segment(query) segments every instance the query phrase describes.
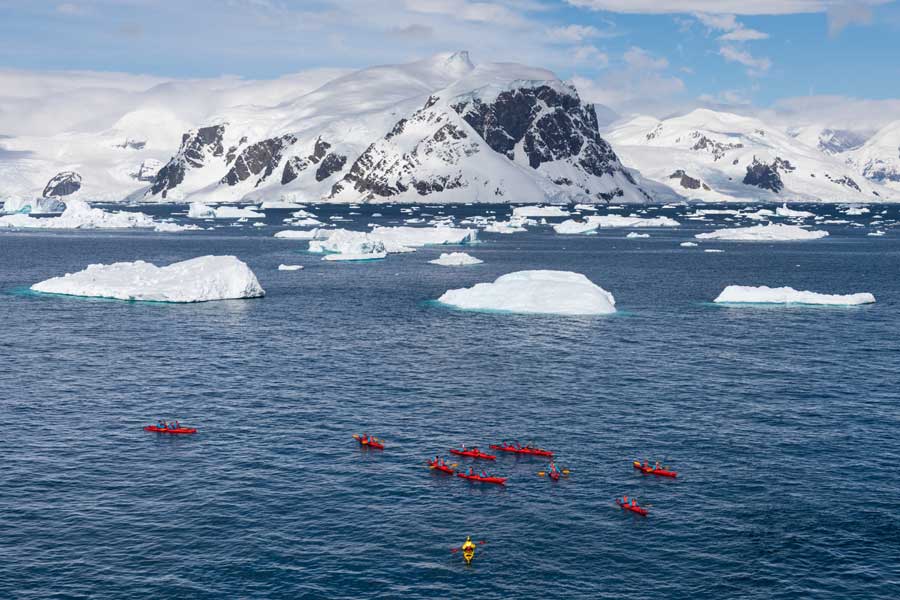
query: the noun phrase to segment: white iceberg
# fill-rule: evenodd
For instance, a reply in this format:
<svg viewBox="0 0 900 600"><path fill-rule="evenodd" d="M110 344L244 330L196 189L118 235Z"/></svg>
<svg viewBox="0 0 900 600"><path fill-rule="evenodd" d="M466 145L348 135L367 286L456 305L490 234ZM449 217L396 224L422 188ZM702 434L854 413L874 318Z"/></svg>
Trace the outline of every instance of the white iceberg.
<svg viewBox="0 0 900 600"><path fill-rule="evenodd" d="M45 215L62 213L66 207L65 203L54 197L46 198L40 197L38 198L9 198L4 201L2 212L7 213L17 213L35 215Z"/></svg>
<svg viewBox="0 0 900 600"><path fill-rule="evenodd" d="M593 232L599 227L599 224L588 221L578 221L571 219L569 219L560 223L553 225L553 228L556 233L566 235L572 235L583 234Z"/></svg>
<svg viewBox="0 0 900 600"><path fill-rule="evenodd" d="M629 232L625 237L629 239L642 238L647 238L651 237L650 234L634 232Z"/></svg>
<svg viewBox="0 0 900 600"><path fill-rule="evenodd" d="M479 283L470 288L453 289L445 292L437 302L467 310L493 310L523 313L573 315L597 315L614 313L616 309L613 295L592 282L583 274L565 271L539 270L530 270L510 273L497 278L493 283Z"/></svg>
<svg viewBox="0 0 900 600"><path fill-rule="evenodd" d="M817 230L808 230L796 225L778 224L769 224L740 228L732 228L716 230L712 232L698 234L694 236L699 239L712 239L732 241L802 241L818 239L829 235L827 231Z"/></svg>
<svg viewBox="0 0 900 600"><path fill-rule="evenodd" d="M526 220L512 219L508 221L495 221L485 226L483 231L492 233L507 234L520 233L528 230L524 227Z"/></svg>
<svg viewBox="0 0 900 600"><path fill-rule="evenodd" d="M277 267L279 271L291 271L302 270L304 267L301 265L295 265L281 264Z"/></svg>
<svg viewBox="0 0 900 600"><path fill-rule="evenodd" d="M704 249L704 252L707 253L723 253L724 251L725 250L717 249Z"/></svg>
<svg viewBox="0 0 900 600"><path fill-rule="evenodd" d="M430 264L445 266L464 266L484 263L483 261L463 252L454 252L450 253L442 253L439 258L429 261Z"/></svg>
<svg viewBox="0 0 900 600"><path fill-rule="evenodd" d="M513 217L565 217L570 216L570 213L558 206L521 206L513 209Z"/></svg>
<svg viewBox="0 0 900 600"><path fill-rule="evenodd" d="M807 291L799 291L789 287L772 288L765 286L748 286L728 285L713 302L720 303L765 303L788 304L841 305L857 305L876 302L872 293L859 293L843 295L824 294Z"/></svg>
<svg viewBox="0 0 900 600"><path fill-rule="evenodd" d="M800 211L789 209L786 203L776 209L776 215L781 217L798 218L808 218L815 217L815 213L804 211Z"/></svg>
<svg viewBox="0 0 900 600"><path fill-rule="evenodd" d="M264 218L266 214L255 211L254 207L250 207L244 208L232 206L221 206L215 208L215 218L220 219L249 219Z"/></svg>
<svg viewBox="0 0 900 600"><path fill-rule="evenodd" d="M284 239L309 240L315 239L320 235L320 230L318 228L310 230L285 230L277 232L274 236L275 238Z"/></svg>
<svg viewBox="0 0 900 600"><path fill-rule="evenodd" d="M212 207L200 202L193 202L189 204L188 217L192 219L206 219L215 218L215 209Z"/></svg>
<svg viewBox="0 0 900 600"><path fill-rule="evenodd" d="M350 262L365 261L380 260L386 258L387 252L383 251L379 252L352 253L348 252L333 254L328 254L322 258L323 260L330 261L343 261Z"/></svg>
<svg viewBox="0 0 900 600"><path fill-rule="evenodd" d="M233 256L214 256L210 255L175 263L162 267L143 261L114 263L109 265L93 264L79 272L49 279L33 285L31 289L38 292L90 297L181 303L262 297L265 293L251 269L243 262Z"/></svg>
<svg viewBox="0 0 900 600"><path fill-rule="evenodd" d="M666 217L645 217L612 215L588 216L587 221L591 223L595 223L601 228L616 228L663 227L679 227L680 223L672 218Z"/></svg>
<svg viewBox="0 0 900 600"><path fill-rule="evenodd" d="M383 241L365 232L338 229L322 232L322 239L314 239L309 242L309 251L315 253L326 253L356 255L385 253L386 249Z"/></svg>
<svg viewBox="0 0 900 600"><path fill-rule="evenodd" d="M695 242L686 241L679 244L682 247L696 247L699 245Z"/></svg>
<svg viewBox="0 0 900 600"><path fill-rule="evenodd" d="M387 227L375 226L371 232L372 236L383 241L390 251L390 246L400 246L408 248L420 247L427 245L457 245L477 242L477 231L473 229L446 227Z"/></svg>
<svg viewBox="0 0 900 600"><path fill-rule="evenodd" d="M67 200L65 210L59 217L36 218L20 213L0 217L0 228L31 229L121 229L138 228L155 229L159 231L171 232L198 229L194 226L183 226L172 223L155 221L150 215L139 212L118 211L113 212L91 207L86 202L79 200Z"/></svg>

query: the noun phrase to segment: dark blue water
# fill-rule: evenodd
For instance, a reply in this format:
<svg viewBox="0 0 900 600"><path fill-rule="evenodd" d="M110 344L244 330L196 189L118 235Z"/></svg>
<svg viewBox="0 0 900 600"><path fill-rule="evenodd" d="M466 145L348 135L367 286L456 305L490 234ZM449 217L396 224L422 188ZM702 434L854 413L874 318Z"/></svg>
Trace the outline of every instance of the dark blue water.
<svg viewBox="0 0 900 600"><path fill-rule="evenodd" d="M283 213L271 213L267 228L227 227L200 233L5 232L0 234L2 335L0 516L0 598L443 598L897 598L900 588L898 349L900 345L900 237L867 238L863 227L827 226L832 236L816 242L772 244L706 243L723 254L679 247L677 243L725 222L695 222L639 240L623 240L626 231L602 230L598 236L561 237L542 227L513 236L487 235L470 251L486 264L463 269L429 266L439 247L365 264L331 264L302 251L306 243L272 239ZM235 254L252 266L268 294L265 299L188 305L131 303L26 295L30 284L96 262L143 259L161 264L205 254ZM573 318L459 312L428 303L444 291L531 267L580 271L613 293L622 312L613 317ZM544 460L501 456L491 470L510 477L506 490L430 473L424 461L461 443L485 445L503 438L527 439L554 450L573 475L555 484L536 475ZM784 285L830 293L873 292L879 302L857 309L711 306L725 284ZM156 418L177 418L201 429L195 437L158 436L140 429ZM643 457L664 460L682 473L676 481L641 476L629 462ZM625 492L653 505L647 519L623 513L612 500ZM470 567L449 551L468 536L487 541ZM363 212L349 226L363 228L374 210L395 221L396 209L321 208L316 214ZM363 430L387 438L386 452L363 452L350 436ZM303 272L278 272L281 262L304 264Z"/></svg>

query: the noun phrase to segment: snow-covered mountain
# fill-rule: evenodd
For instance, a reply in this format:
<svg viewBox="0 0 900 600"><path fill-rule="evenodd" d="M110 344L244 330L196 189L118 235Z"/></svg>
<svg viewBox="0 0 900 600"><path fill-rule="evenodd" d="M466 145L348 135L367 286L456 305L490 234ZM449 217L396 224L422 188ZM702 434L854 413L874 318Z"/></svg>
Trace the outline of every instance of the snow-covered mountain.
<svg viewBox="0 0 900 600"><path fill-rule="evenodd" d="M672 197L665 187L642 180L639 174L626 169L599 132L595 107L582 102L575 88L543 69L508 63L472 64L466 52L442 54L410 64L374 67L336 77L312 89L299 87L296 96L275 95L276 102L264 106L252 104L216 105L216 112L186 124L186 119L160 117L147 107L124 114L106 134L82 134L52 161L47 146L15 140L7 148L22 152L21 160L43 161L41 178L0 178L0 193L16 190L23 194L70 193L85 199L128 199L134 201L181 201L230 202L275 199L342 202L599 202L610 201L641 202ZM118 172L110 173L110 147L128 155L128 161L116 163ZM92 159L79 161L78 151L93 152ZM173 142L173 127L179 127L180 142ZM104 144L103 156L96 156L97 144Z"/></svg>
<svg viewBox="0 0 900 600"><path fill-rule="evenodd" d="M815 136L816 146L809 145L801 139L755 118L704 109L699 109L685 115L661 120L644 115L616 125L604 134L625 163L639 170L644 176L664 183L685 198L713 201L748 201L867 202L900 200L900 194L876 180L867 179L859 169L846 161L845 154L832 154L827 143L821 148L822 139L838 144L833 137ZM847 155L862 151L868 143Z"/></svg>
<svg viewBox="0 0 900 600"><path fill-rule="evenodd" d="M863 176L870 180L884 185L900 192L900 121L894 121L878 131L859 148L846 154L848 162L859 170Z"/></svg>

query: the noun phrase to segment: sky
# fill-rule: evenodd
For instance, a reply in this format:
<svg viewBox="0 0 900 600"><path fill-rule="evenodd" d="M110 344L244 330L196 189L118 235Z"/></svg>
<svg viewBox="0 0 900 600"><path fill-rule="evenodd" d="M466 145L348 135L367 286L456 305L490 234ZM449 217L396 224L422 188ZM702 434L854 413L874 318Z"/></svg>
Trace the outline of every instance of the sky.
<svg viewBox="0 0 900 600"><path fill-rule="evenodd" d="M272 79L312 69L354 69L379 64L406 62L444 51L468 50L473 62L512 61L548 68L574 82L585 100L605 104L621 114L641 112L664 116L704 106L770 114L785 119L819 118L853 124L854 116L864 114L863 124L900 116L900 3L888 0L195 0L0 0L0 70L29 75L57 71L115 72L159 78L217 78Z"/></svg>

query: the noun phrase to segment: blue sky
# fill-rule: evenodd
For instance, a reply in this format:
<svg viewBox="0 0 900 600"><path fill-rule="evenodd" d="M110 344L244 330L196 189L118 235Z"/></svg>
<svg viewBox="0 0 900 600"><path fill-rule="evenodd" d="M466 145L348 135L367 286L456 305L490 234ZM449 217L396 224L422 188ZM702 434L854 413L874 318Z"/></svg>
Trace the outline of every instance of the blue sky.
<svg viewBox="0 0 900 600"><path fill-rule="evenodd" d="M468 49L474 61L508 60L546 67L576 81L584 97L619 109L638 106L650 112L664 112L695 104L774 106L801 98L900 99L900 42L900 5L890 0L317 0L74 0L65 2L38 0L0 1L0 69L113 71L182 78L201 78L235 75L250 79L272 78L316 67L357 68L381 63L402 62L447 50Z"/></svg>

